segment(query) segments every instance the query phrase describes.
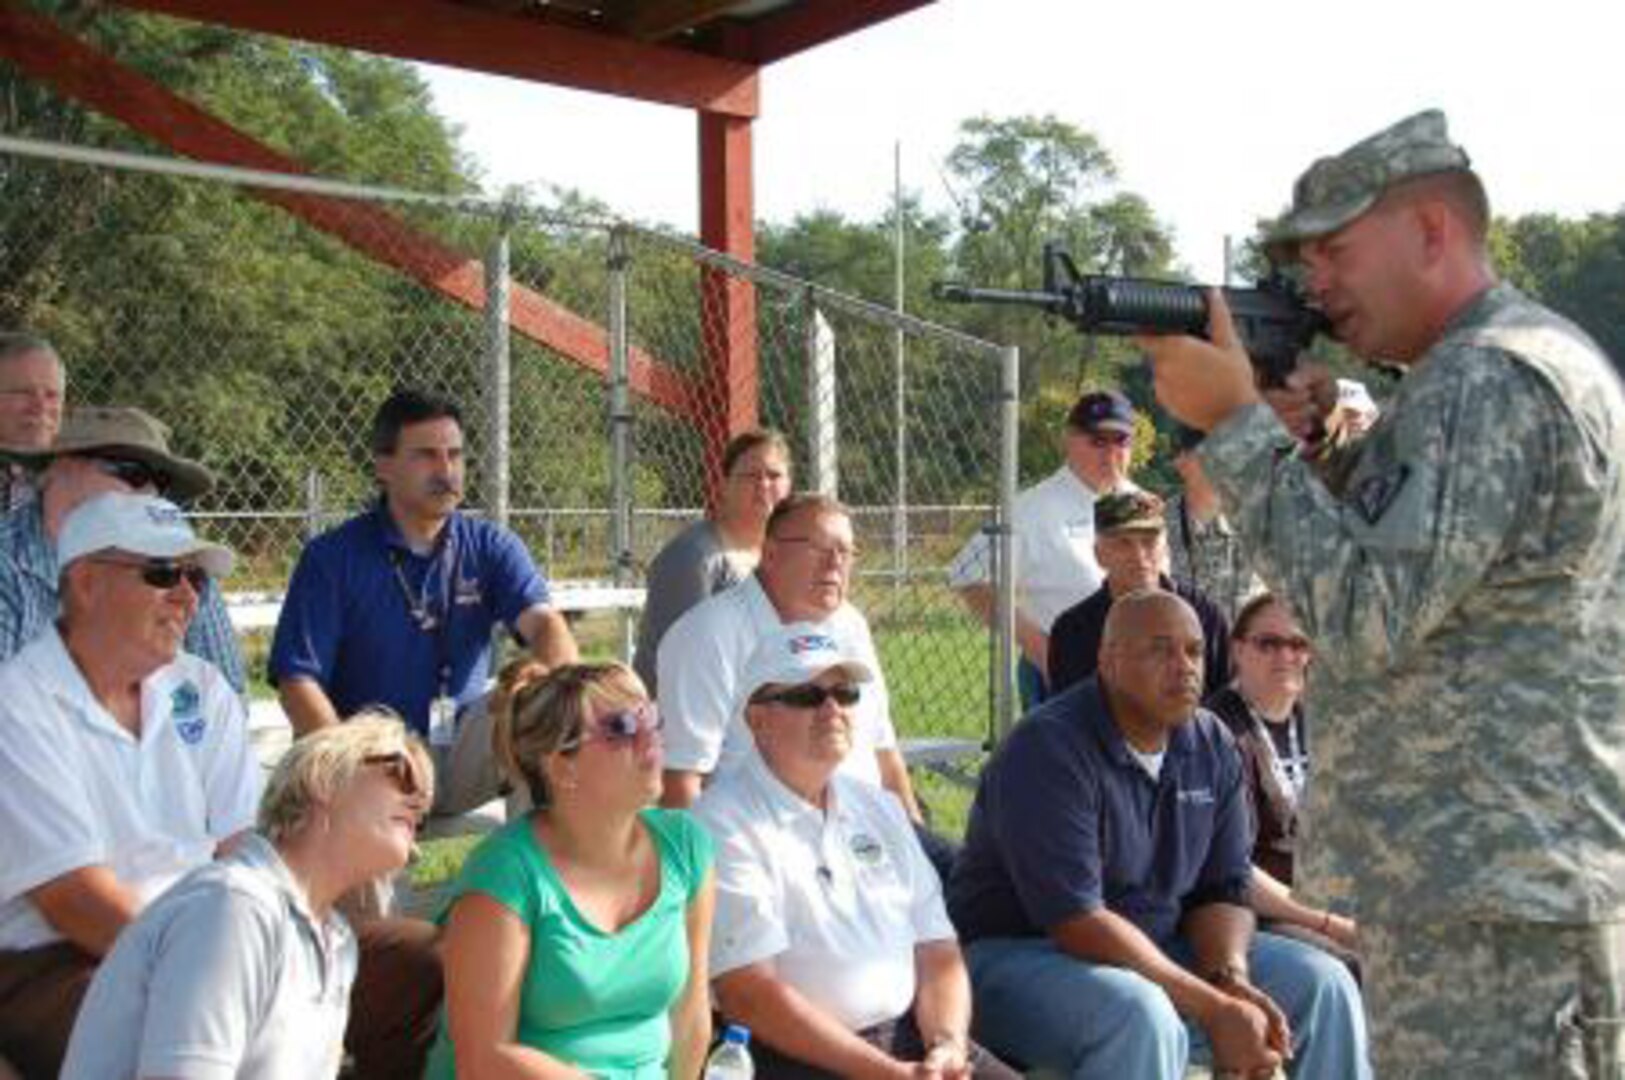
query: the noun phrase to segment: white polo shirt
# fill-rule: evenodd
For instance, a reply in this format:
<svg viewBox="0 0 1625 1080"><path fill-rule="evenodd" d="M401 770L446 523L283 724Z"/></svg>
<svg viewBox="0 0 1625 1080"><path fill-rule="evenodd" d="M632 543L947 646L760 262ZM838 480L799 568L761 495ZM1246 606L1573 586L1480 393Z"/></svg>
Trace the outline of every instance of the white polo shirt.
<svg viewBox="0 0 1625 1080"><path fill-rule="evenodd" d="M53 626L0 667L0 949L30 948L62 939L24 894L73 870L104 864L146 904L191 868L211 860L218 842L253 825L260 791L260 771L251 751L243 705L217 668L185 652L142 682L142 731L137 740L98 703Z"/></svg>
<svg viewBox="0 0 1625 1080"><path fill-rule="evenodd" d="M1095 555L1094 504L1099 495L1064 464L1053 475L1018 494L1012 510L1014 564L1016 572L1016 604L1020 613L1047 632L1059 615L1097 591L1104 579ZM958 552L949 568L949 586L955 589L990 583L993 554L988 535L979 531ZM1119 490L1139 490L1133 483L1125 482Z"/></svg>
<svg viewBox="0 0 1625 1080"><path fill-rule="evenodd" d="M739 680L747 660L766 634L784 624L754 574L743 582L696 605L675 622L662 639L657 652L659 708L664 721L663 746L666 767L722 776L755 753L752 739L739 708ZM897 740L889 715L889 697L866 619L849 604L844 604L824 622L811 624L849 640L877 677L864 685L853 715L853 749L841 767L843 772L878 785L881 780L875 750L895 748Z"/></svg>
<svg viewBox="0 0 1625 1080"><path fill-rule="evenodd" d="M752 964L771 960L777 977L854 1031L903 1016L913 1005L916 988L915 948L919 943L955 939L937 879L900 804L883 790L838 774L831 778L826 812L793 794L754 753L745 765L706 789L694 811L716 839L716 901L710 956L712 977Z"/></svg>
<svg viewBox="0 0 1625 1080"><path fill-rule="evenodd" d="M157 900L123 933L98 969L80 1010L62 1073L63 1080L148 1076L218 1077L245 1080L336 1076L340 1067L350 994L359 961L355 935L336 910L319 922L273 845L253 833L227 857L195 870Z"/></svg>

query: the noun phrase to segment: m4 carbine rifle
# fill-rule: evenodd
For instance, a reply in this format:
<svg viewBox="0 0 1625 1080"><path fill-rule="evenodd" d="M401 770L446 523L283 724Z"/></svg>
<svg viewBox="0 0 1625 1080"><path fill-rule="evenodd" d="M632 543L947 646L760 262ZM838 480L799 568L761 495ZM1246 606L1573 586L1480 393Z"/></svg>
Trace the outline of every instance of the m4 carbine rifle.
<svg viewBox="0 0 1625 1080"><path fill-rule="evenodd" d="M977 288L957 283L937 282L932 291L942 300L958 303L996 303L1038 307L1075 325L1081 333L1110 335L1185 334L1206 338L1208 329L1206 287L1146 279L1081 274L1067 251L1056 242L1047 242L1043 250L1044 288L1039 292ZM1319 333L1329 332L1330 324L1322 312L1308 304L1291 279L1276 270L1252 288L1222 288L1241 342L1252 360L1260 386L1282 387L1300 355Z"/></svg>

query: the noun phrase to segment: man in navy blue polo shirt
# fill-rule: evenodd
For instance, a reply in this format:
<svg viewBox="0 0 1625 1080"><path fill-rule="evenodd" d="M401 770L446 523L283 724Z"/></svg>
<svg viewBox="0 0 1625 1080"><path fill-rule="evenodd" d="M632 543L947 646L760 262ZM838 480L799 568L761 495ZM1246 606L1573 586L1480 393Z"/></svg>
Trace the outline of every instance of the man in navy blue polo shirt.
<svg viewBox="0 0 1625 1080"><path fill-rule="evenodd" d="M1219 721L1197 708L1203 672L1203 632L1192 610L1176 595L1148 590L1117 599L1107 619L1097 674L1032 711L994 756L983 775L949 891L950 910L964 942L974 988L977 1038L1002 1057L1078 1078L1180 1078L1192 1056L1246 1076L1266 1075L1283 1062L1291 1074L1317 1080L1370 1077L1360 995L1345 966L1308 946L1255 931L1247 902L1251 832L1238 755Z"/></svg>
<svg viewBox="0 0 1625 1080"><path fill-rule="evenodd" d="M309 543L294 572L278 622L269 661L270 674L297 736L331 724L369 704L386 704L435 746L443 773L437 786L436 812L457 813L494 796L497 777L484 724L458 727L458 712L484 694L489 674L492 630L499 623L516 632L541 662L551 667L577 659L576 645L564 618L549 605L549 589L519 537L494 523L459 514L464 484L463 438L458 408L448 400L403 389L384 402L373 420L372 449L381 498L368 510Z"/></svg>

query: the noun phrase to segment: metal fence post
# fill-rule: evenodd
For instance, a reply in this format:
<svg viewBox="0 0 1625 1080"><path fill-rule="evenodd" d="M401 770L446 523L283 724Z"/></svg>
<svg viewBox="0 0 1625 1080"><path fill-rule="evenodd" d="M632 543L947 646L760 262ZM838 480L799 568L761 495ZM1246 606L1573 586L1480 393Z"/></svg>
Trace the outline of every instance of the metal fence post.
<svg viewBox="0 0 1625 1080"><path fill-rule="evenodd" d="M615 585L624 587L633 584L634 566L632 527L633 487L631 482L632 430L633 416L630 403L627 280L630 258L624 229L617 227L610 231L607 260L609 309L608 314L610 375L609 382L609 414L611 449L612 546L611 557ZM621 614L622 658L630 663L635 640L635 626L631 611L623 610Z"/></svg>
<svg viewBox="0 0 1625 1080"><path fill-rule="evenodd" d="M322 476L317 469L308 469L305 478L305 521L304 530L306 543L313 540L321 533L323 527L324 501L324 488Z"/></svg>
<svg viewBox="0 0 1625 1080"><path fill-rule="evenodd" d="M806 297L806 328L805 333L806 371L807 489L832 496L838 495L838 439L835 364L836 345L832 329L820 310L814 291L808 290Z"/></svg>
<svg viewBox="0 0 1625 1080"><path fill-rule="evenodd" d="M510 428L511 382L509 324L510 312L510 291L509 287L511 214L504 214L500 232L487 251L484 263L486 357L486 476L487 510L491 518L504 526L508 525L510 502Z"/></svg>
<svg viewBox="0 0 1625 1080"><path fill-rule="evenodd" d="M1019 703L1016 678L1015 613L1016 572L1014 563L1012 515L1018 480L1020 414L1019 405L1020 356L1018 347L1010 346L1002 350L999 400L1000 436L994 570L996 591L994 703L998 738L1002 742L1014 725Z"/></svg>

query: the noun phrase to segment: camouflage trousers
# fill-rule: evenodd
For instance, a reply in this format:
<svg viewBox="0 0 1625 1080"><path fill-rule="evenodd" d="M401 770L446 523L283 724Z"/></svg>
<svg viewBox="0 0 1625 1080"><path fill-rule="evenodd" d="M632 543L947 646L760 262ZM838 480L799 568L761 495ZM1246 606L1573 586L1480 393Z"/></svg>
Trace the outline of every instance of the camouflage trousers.
<svg viewBox="0 0 1625 1080"><path fill-rule="evenodd" d="M1383 1080L1430 1080L1453 1077L1518 1078L1522 1080L1625 1080L1625 923L1568 925L1527 923L1375 924L1361 921L1360 934L1374 1071Z"/></svg>

